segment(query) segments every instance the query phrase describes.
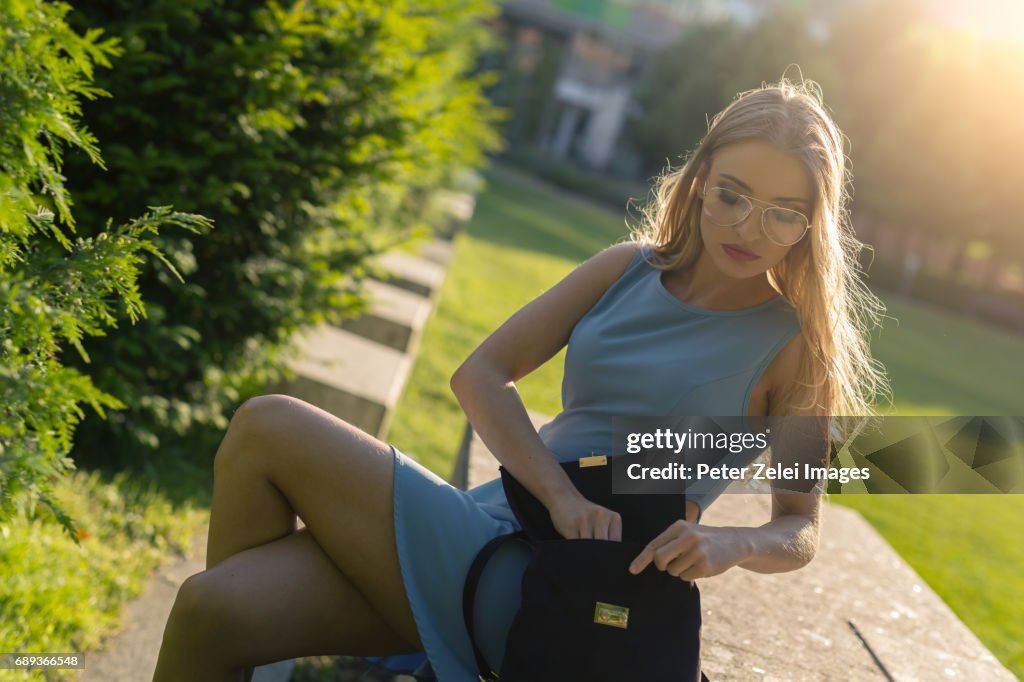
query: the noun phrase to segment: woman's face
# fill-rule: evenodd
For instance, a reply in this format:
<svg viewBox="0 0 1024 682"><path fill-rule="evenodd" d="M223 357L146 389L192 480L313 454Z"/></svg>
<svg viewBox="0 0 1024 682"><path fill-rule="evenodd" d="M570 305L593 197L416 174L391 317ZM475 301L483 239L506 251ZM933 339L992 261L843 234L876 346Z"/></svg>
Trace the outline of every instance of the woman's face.
<svg viewBox="0 0 1024 682"><path fill-rule="evenodd" d="M763 140L747 140L723 146L714 152L711 165L699 190L702 200L712 188L721 187L746 196L754 207L742 222L728 227L720 226L711 220L706 210L701 211L701 233L708 256L721 272L729 276L742 279L762 274L782 260L792 247L779 245L768 238L762 229L762 209L774 206L796 210L811 220L813 208L813 184L809 171L800 159Z"/></svg>

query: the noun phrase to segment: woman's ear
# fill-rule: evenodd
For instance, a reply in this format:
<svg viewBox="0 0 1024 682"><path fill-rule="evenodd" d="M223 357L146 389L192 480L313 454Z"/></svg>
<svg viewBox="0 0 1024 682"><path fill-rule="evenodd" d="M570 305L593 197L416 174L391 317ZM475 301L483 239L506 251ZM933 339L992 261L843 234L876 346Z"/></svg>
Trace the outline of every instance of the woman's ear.
<svg viewBox="0 0 1024 682"><path fill-rule="evenodd" d="M710 168L709 162L705 159L699 166L696 173L694 181L695 183L698 197L703 201Z"/></svg>

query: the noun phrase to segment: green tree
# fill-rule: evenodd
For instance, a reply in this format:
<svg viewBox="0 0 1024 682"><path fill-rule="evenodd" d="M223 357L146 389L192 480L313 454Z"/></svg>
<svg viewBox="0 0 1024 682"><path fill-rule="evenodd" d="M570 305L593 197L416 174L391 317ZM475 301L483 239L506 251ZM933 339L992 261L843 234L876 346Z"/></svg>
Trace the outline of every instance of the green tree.
<svg viewBox="0 0 1024 682"><path fill-rule="evenodd" d="M667 48L656 57L636 91L636 97L643 113L642 118L626 132L641 156L645 167L650 173L660 170L667 162L678 163L679 157L694 148L707 129L707 117L727 104L733 93L727 92L723 82L729 74L726 70L728 59L739 39L741 27L729 21L690 27L676 43Z"/></svg>
<svg viewBox="0 0 1024 682"><path fill-rule="evenodd" d="M1015 210L1024 171L1007 162L1007 155L1024 148L1024 130L1018 113L1024 104L1024 73L1021 44L984 39L927 18L916 3L905 1L886 3L875 2L853 7L840 16L833 28L827 51L836 73L844 74L834 100L839 122L853 142L851 153L857 181L854 210L868 214L889 233L902 236L900 252L879 256L899 263L913 243L948 245L957 254L945 276L953 280L961 276L971 242L987 243L994 254L1021 253L1024 247ZM1005 257L989 259L995 268Z"/></svg>
<svg viewBox="0 0 1024 682"><path fill-rule="evenodd" d="M130 408L108 421L86 420L76 443L76 459L119 466L145 460L157 448L162 457L210 456L237 403L281 376L283 355L296 331L320 322L337 322L360 308L358 283L369 255L425 229L430 196L466 167L482 164L484 152L499 145L491 124L494 112L481 93L486 75L468 76L488 37L480 19L494 11L484 0L451 3L440 0L371 1L161 0L140 4L129 0L79 2L72 18L84 24L100 24L123 41L125 54L97 83L114 95L85 109L86 122L105 142L109 172L100 174L79 158L68 161L80 216L130 213L156 196L161 203L185 203L215 220L218 228L210 238L195 240L186 235L165 236L159 243L190 281L181 288L163 270L145 270L140 287L152 311L147 322L90 342L88 351L102 368L96 384L124 397Z"/></svg>
<svg viewBox="0 0 1024 682"><path fill-rule="evenodd" d="M520 28L518 24L498 25L506 30L498 34L501 40L501 49L492 51L483 62L486 67L501 72L501 79L488 89L489 100L508 111L504 131L510 149L517 151L538 143L546 108L550 103L552 91L567 51L565 38L537 31L529 41L518 41L516 35Z"/></svg>
<svg viewBox="0 0 1024 682"><path fill-rule="evenodd" d="M805 11L797 8L778 10L769 14L757 24L747 27L728 21L691 25L678 40L655 57L635 95L644 115L628 132L630 140L639 152L648 171L657 172L670 160L674 165L706 134L708 119L726 106L738 93L778 79L791 64L803 65L805 77L813 77L820 70L819 48L810 35Z"/></svg>
<svg viewBox="0 0 1024 682"><path fill-rule="evenodd" d="M120 53L115 39L104 39L98 28L76 33L64 22L69 6L37 0L11 0L0 4L0 521L18 511L32 511L40 501L50 509L76 540L71 521L51 495L53 479L74 466L68 456L75 428L84 413L79 403L88 403L98 415L125 406L115 395L97 388L87 373L63 365L58 356L63 349L73 348L84 364L90 360L84 346L86 337L102 335L126 315L134 323L147 314L137 283L145 253L164 259L153 240L162 224L174 224L199 235L211 226L205 219L156 207L116 228L98 219L90 227L91 237L76 237L71 199L62 176L62 158L66 149L77 149L100 170L103 165L94 135L80 123L80 102L106 94L93 85L95 66L110 67L110 58Z"/></svg>

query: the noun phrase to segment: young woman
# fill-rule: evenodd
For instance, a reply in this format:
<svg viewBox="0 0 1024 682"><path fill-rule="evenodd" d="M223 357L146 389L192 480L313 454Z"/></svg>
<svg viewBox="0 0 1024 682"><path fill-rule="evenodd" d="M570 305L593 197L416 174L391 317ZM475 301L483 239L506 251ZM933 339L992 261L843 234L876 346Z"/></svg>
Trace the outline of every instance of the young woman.
<svg viewBox="0 0 1024 682"><path fill-rule="evenodd" d="M515 314L478 347L452 377L451 386L478 434L502 464L547 506L556 527L566 538L620 539L621 520L616 513L587 501L572 487L557 461L610 451L612 415L863 415L887 386L869 353L866 322L876 319L882 307L857 278L856 241L847 231L845 208L847 173L842 137L812 86L782 82L742 94L712 120L706 136L682 168L666 173L633 241L606 248ZM461 613L462 582L475 553L491 538L518 528L497 480L466 492L454 488L392 447L311 405L280 394L250 398L238 409L217 452L206 570L183 583L164 633L155 680L247 680L249 667L292 657L329 654L380 655L425 651L440 682L470 682L478 677ZM698 520L717 492L687 501L687 521L668 528L635 559L632 571L654 568L686 580L709 577L735 566L762 573L794 570L812 560L818 540L818 495L774 492L771 519L757 528L705 528ZM515 612L526 553L513 547L491 559L480 583L478 638L492 666L500 666L505 633ZM514 385L567 345L562 412L538 433L532 426ZM306 526L296 532L296 513Z"/></svg>

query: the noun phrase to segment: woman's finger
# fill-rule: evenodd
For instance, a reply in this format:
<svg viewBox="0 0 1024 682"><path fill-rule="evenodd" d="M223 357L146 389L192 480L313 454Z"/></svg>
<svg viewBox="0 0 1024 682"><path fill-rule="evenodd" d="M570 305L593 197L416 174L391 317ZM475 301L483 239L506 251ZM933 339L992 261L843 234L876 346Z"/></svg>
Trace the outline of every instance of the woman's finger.
<svg viewBox="0 0 1024 682"><path fill-rule="evenodd" d="M582 526L582 522L578 521L575 521L568 527L566 532L563 535L564 538L569 540L581 538Z"/></svg>
<svg viewBox="0 0 1024 682"><path fill-rule="evenodd" d="M580 520L580 528L578 538L581 539L593 539L594 533L592 521L589 518L585 517Z"/></svg>
<svg viewBox="0 0 1024 682"><path fill-rule="evenodd" d="M641 572L654 560L660 547L656 545L652 542L640 552L630 565L630 572L634 574ZM657 567L655 562L655 568Z"/></svg>
<svg viewBox="0 0 1024 682"><path fill-rule="evenodd" d="M622 522L621 517L617 512L611 516L611 523L609 533L609 539L615 541L622 541Z"/></svg>
<svg viewBox="0 0 1024 682"><path fill-rule="evenodd" d="M673 540L661 538L660 536L648 544L633 561L630 566L630 570L633 574L637 574L641 572L649 565L654 562L658 568L657 561L659 554Z"/></svg>
<svg viewBox="0 0 1024 682"><path fill-rule="evenodd" d="M609 540L609 534L610 518L608 514L602 514L595 520L594 533L593 538L599 540Z"/></svg>
<svg viewBox="0 0 1024 682"><path fill-rule="evenodd" d="M657 548L654 553L653 562L658 569L663 571L667 570L670 563L686 551L685 537L676 537L663 544L662 546Z"/></svg>
<svg viewBox="0 0 1024 682"><path fill-rule="evenodd" d="M676 538L667 540L662 540L662 544L658 545L653 541L643 550L633 562L630 567L631 572L638 573L642 571L649 565L653 563L658 570L664 570L667 565L680 552Z"/></svg>
<svg viewBox="0 0 1024 682"><path fill-rule="evenodd" d="M684 551L681 552L666 565L665 572L675 577L682 577L685 572L689 571L695 567L698 559L693 551Z"/></svg>
<svg viewBox="0 0 1024 682"><path fill-rule="evenodd" d="M653 554L653 550L646 546L637 556L629 566L629 571L633 574L639 574L650 564Z"/></svg>
<svg viewBox="0 0 1024 682"><path fill-rule="evenodd" d="M684 533L688 527L688 523L681 519L675 521L651 541L650 545L660 546Z"/></svg>
<svg viewBox="0 0 1024 682"><path fill-rule="evenodd" d="M629 567L630 573L637 574L643 571L655 558L656 551L683 532L686 522L681 520L673 523L661 533L649 542L633 561Z"/></svg>

